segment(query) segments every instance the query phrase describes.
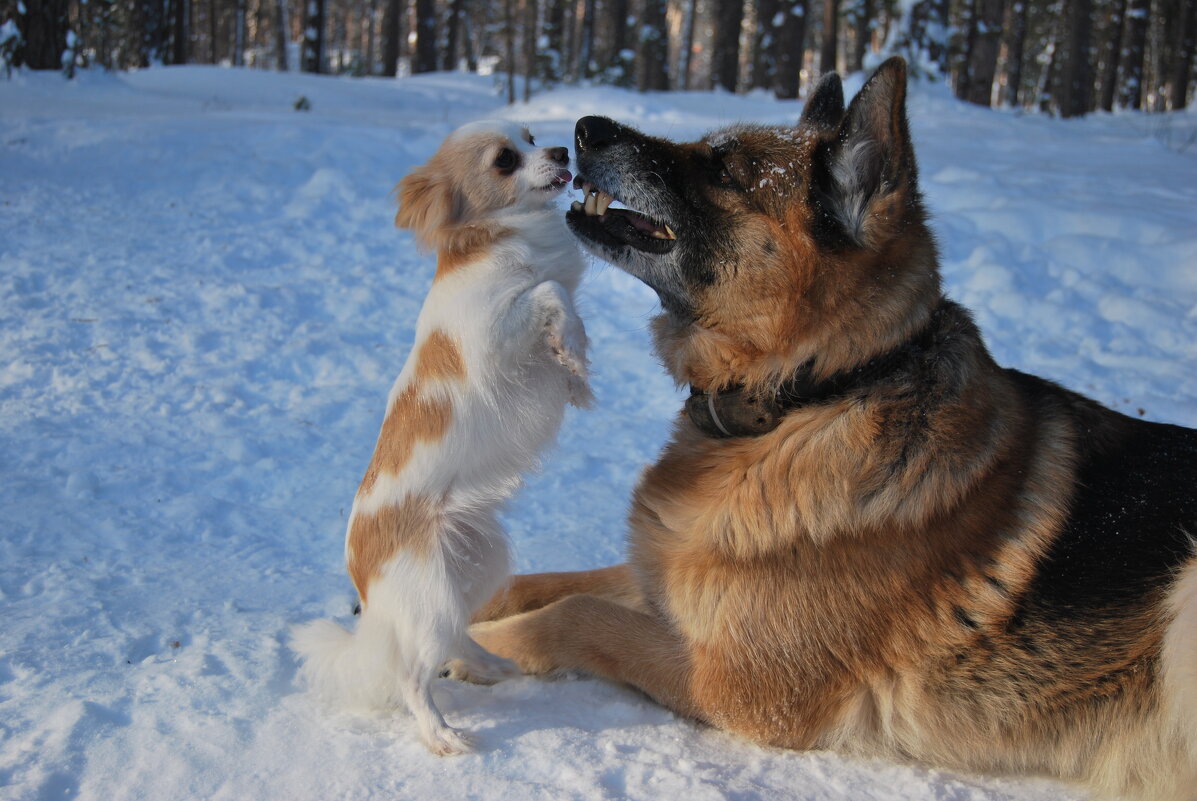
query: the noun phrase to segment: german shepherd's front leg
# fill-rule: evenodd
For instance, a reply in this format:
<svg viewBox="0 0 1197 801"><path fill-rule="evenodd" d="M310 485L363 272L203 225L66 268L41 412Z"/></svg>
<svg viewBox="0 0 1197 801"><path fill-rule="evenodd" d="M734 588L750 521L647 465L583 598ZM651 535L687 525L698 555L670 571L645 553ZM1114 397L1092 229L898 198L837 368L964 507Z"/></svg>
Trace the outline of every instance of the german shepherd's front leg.
<svg viewBox="0 0 1197 801"><path fill-rule="evenodd" d="M608 599L627 607L638 609L643 608L643 597L627 564L585 571L529 574L514 576L496 595L472 616L473 623L496 620L539 609L568 596L585 594Z"/></svg>
<svg viewBox="0 0 1197 801"><path fill-rule="evenodd" d="M541 674L574 669L636 687L662 705L684 716L704 719L691 693L692 665L687 644L677 632L659 618L606 599L588 595L572 595L542 608L497 621L477 624L471 627L471 635L490 652L511 659L526 673Z"/></svg>

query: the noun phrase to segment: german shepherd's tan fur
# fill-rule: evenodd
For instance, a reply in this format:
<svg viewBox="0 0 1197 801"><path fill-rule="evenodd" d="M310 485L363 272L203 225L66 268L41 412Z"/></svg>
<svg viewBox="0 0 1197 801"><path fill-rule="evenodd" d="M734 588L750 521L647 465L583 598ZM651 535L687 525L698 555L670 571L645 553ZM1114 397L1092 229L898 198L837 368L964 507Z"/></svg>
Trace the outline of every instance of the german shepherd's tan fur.
<svg viewBox="0 0 1197 801"><path fill-rule="evenodd" d="M677 712L766 744L886 756L964 770L1054 775L1104 794L1163 799L1197 799L1197 565L1190 533L1197 533L1197 431L1130 419L1049 382L995 365L967 312L941 296L935 243L926 223L905 115L905 66L891 59L845 111L837 77L821 82L796 129L738 127L690 144L673 144L596 117L578 122L578 168L596 188L645 213L634 227L627 212L603 219L574 208L569 225L586 245L658 290L664 311L653 327L658 353L675 380L706 392L734 387L769 392L799 369L826 379L924 334L928 344L898 367L839 396L791 409L774 430L761 436L710 437L682 412L660 459L644 473L631 502L628 564L589 572L520 576L481 612L472 631L485 648L514 660L529 674L573 668L632 685ZM654 221L676 233L676 241L639 239Z"/></svg>

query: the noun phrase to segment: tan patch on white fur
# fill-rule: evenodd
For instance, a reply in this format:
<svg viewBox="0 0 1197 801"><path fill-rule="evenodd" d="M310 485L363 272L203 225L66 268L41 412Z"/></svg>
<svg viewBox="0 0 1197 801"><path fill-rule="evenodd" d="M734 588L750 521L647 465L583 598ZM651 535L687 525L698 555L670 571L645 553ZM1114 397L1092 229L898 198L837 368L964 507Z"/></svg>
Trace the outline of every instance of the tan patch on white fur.
<svg viewBox="0 0 1197 801"><path fill-rule="evenodd" d="M380 574L382 566L404 550L419 558L427 558L437 541L437 529L440 524L439 506L425 496L408 496L401 504L385 506L370 514L355 515L350 526L347 545L348 570L363 604L367 602L369 583Z"/></svg>
<svg viewBox="0 0 1197 801"><path fill-rule="evenodd" d="M464 380L466 373L465 363L456 341L445 332L437 330L428 335L418 351L414 379L394 400L385 417L372 460L359 487L359 497L369 493L381 474L397 474L405 467L417 444L437 442L443 437L452 421L452 405L447 398L427 396L423 389L429 381Z"/></svg>

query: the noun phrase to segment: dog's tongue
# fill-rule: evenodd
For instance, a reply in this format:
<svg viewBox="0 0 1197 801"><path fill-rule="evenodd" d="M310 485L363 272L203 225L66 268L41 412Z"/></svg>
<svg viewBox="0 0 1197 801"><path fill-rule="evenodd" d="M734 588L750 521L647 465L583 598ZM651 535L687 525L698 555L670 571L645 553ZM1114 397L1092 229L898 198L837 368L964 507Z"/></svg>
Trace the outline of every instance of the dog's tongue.
<svg viewBox="0 0 1197 801"><path fill-rule="evenodd" d="M568 184L572 181L573 177L572 173L566 169L560 169L556 175L554 180L562 183L563 184Z"/></svg>

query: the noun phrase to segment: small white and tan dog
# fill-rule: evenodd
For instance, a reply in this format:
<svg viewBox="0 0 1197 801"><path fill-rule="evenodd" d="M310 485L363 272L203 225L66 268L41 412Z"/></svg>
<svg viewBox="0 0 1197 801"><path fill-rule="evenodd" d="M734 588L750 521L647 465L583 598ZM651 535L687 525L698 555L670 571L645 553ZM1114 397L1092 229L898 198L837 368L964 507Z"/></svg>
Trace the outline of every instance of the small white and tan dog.
<svg viewBox="0 0 1197 801"><path fill-rule="evenodd" d="M400 182L397 227L411 229L420 246L437 251L437 272L418 319L414 346L393 386L373 458L358 489L348 523L345 551L348 570L361 599L361 617L354 633L327 619L296 627L292 644L303 659L302 676L318 694L350 707L378 708L403 703L414 713L423 742L437 755L468 751L471 738L448 725L432 700L431 682L446 669L454 677L488 684L518 672L511 663L487 652L468 636L468 617L500 587L509 574L508 542L495 514L558 431L566 403L589 405L585 332L572 298L585 266L560 212L548 202L570 183L568 151L562 147L536 148L527 128L504 122L471 123L450 135L430 161Z"/></svg>

